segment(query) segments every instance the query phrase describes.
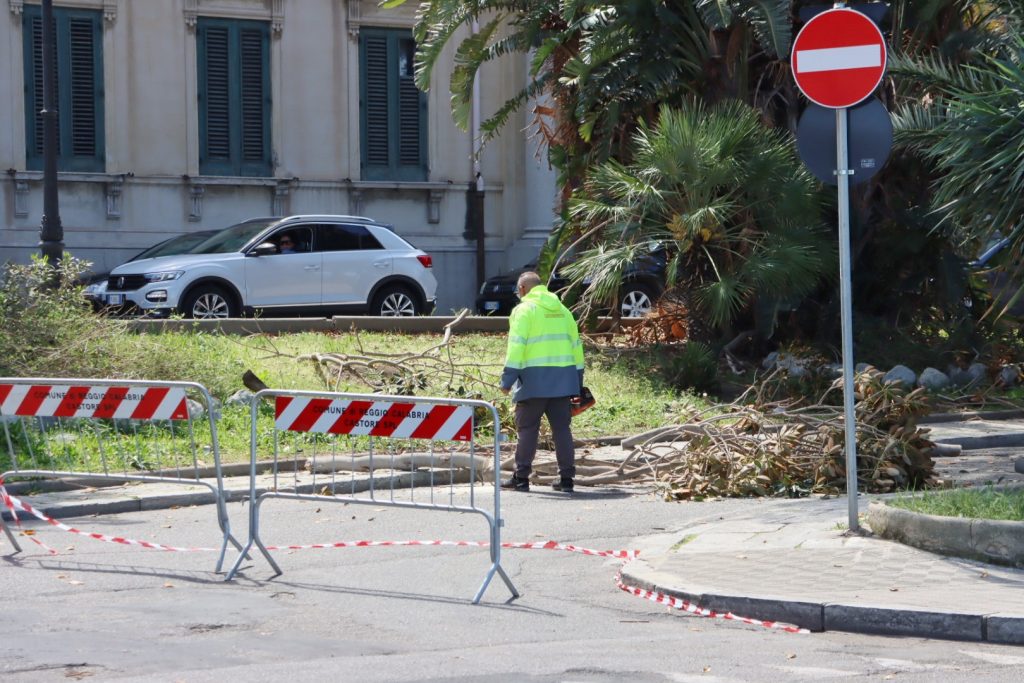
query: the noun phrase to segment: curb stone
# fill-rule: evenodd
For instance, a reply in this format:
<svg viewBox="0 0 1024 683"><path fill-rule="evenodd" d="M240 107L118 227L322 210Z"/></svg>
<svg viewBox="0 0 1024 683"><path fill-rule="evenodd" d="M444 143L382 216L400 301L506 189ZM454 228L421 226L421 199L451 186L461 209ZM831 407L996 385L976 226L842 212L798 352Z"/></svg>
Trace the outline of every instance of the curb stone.
<svg viewBox="0 0 1024 683"><path fill-rule="evenodd" d="M1024 615L997 613L973 613L945 612L880 605L850 605L838 603L788 600L776 597L727 595L668 586L629 570L635 561L626 565L622 571L623 580L632 585L692 602L704 608L722 612L730 612L759 620L791 623L814 632L835 631L878 635L903 636L1024 645Z"/></svg>
<svg viewBox="0 0 1024 683"><path fill-rule="evenodd" d="M1024 569L1024 522L945 517L921 513L890 506L881 501L871 501L868 510L868 524L877 535L928 551Z"/></svg>

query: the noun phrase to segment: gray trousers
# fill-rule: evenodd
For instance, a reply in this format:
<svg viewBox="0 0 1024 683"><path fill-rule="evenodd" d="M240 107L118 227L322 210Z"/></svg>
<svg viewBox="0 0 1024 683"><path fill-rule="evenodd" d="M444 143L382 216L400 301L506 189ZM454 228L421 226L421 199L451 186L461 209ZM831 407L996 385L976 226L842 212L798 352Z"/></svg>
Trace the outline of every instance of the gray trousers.
<svg viewBox="0 0 1024 683"><path fill-rule="evenodd" d="M521 479L529 478L537 448L541 418L546 414L552 433L560 476L566 478L573 478L575 474L573 437L571 431L571 406L569 397L558 397L554 398L534 398L520 401L515 404L515 417L518 435L518 441L515 456L516 475Z"/></svg>

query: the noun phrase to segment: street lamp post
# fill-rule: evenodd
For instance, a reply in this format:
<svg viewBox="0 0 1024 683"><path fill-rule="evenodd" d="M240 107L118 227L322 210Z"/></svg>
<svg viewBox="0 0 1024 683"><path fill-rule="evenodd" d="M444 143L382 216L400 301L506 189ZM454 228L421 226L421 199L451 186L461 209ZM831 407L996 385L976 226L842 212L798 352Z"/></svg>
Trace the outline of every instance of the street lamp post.
<svg viewBox="0 0 1024 683"><path fill-rule="evenodd" d="M43 70L43 107L42 111L44 172L43 177L43 209L39 244L42 257L54 266L58 265L62 257L64 249L63 234L59 211L57 176L58 112L56 108L56 58L52 0L42 0Z"/></svg>

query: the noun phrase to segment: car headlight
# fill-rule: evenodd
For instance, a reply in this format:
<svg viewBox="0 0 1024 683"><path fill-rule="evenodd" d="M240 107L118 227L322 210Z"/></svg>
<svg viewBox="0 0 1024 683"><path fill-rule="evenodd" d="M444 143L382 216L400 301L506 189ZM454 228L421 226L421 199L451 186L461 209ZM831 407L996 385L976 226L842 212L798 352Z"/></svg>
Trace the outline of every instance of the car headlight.
<svg viewBox="0 0 1024 683"><path fill-rule="evenodd" d="M85 296L89 297L93 297L98 296L101 290L105 289L106 282L99 282L88 285L84 288L83 292Z"/></svg>
<svg viewBox="0 0 1024 683"><path fill-rule="evenodd" d="M166 271L162 272L157 272L147 273L143 276L147 282L162 282L175 280L181 277L182 273L181 271Z"/></svg>

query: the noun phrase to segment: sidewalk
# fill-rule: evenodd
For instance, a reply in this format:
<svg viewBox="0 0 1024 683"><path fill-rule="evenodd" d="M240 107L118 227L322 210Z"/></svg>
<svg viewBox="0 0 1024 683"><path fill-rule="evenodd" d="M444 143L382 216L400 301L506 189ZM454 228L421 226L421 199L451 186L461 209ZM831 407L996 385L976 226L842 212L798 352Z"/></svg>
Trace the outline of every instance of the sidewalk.
<svg viewBox="0 0 1024 683"><path fill-rule="evenodd" d="M847 533L848 507L845 499L795 501L778 508L680 530L670 535L649 538L638 559L624 567L623 580L638 587L689 600L705 608L770 621L790 622L814 631L827 630L1024 644L1024 570L943 556L872 536L862 525L862 534ZM962 486L1024 483L1024 473L1014 471L1014 459L1024 457L1024 419L1004 420L970 420L928 423L929 437L938 443L963 446L962 454L935 459L941 477ZM861 496L857 511L866 513L871 496Z"/></svg>
<svg viewBox="0 0 1024 683"><path fill-rule="evenodd" d="M846 497L831 499L804 499L763 506L752 500L749 513L638 540L639 558L626 564L621 577L626 584L691 601L704 608L769 621L787 622L815 631L829 630L1003 643L1024 644L1024 571L933 554L891 541L847 532L848 510ZM113 513L211 503L211 493L203 487L146 484L46 493L25 497L33 506L56 518ZM1024 482L1024 473L1014 473L1013 460L1024 455L1024 421L931 424L933 441L952 443L970 429L972 438L995 434L1003 448L964 452L959 456L936 459L942 477L965 484ZM225 478L231 501L248 496L248 477ZM865 514L872 496L861 496L858 511Z"/></svg>
<svg viewBox="0 0 1024 683"><path fill-rule="evenodd" d="M894 542L846 532L848 506L845 497L832 500L804 500L748 515L684 529L669 535L644 539L638 559L624 566L623 579L628 584L688 600L705 608L763 620L788 622L815 631L827 630L1024 644L1024 571L933 554ZM867 510L867 497L861 497L860 512Z"/></svg>

